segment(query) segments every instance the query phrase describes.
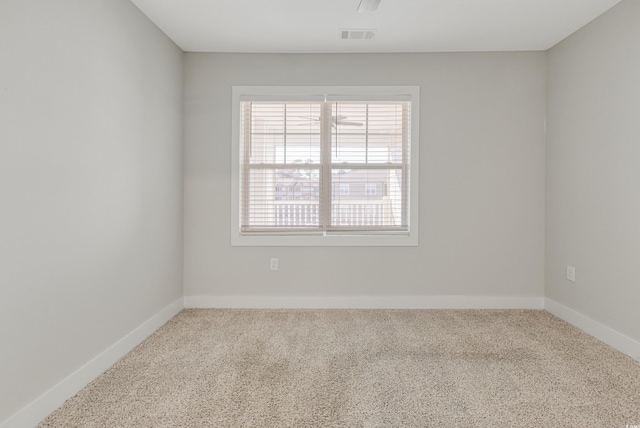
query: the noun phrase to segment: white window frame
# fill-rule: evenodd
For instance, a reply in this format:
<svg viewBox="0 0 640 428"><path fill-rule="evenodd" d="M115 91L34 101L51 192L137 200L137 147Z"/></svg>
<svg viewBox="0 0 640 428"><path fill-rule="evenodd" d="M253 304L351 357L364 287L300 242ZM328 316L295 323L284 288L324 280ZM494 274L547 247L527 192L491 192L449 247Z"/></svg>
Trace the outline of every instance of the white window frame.
<svg viewBox="0 0 640 428"><path fill-rule="evenodd" d="M231 246L417 246L419 232L418 217L419 152L420 86L232 86L232 137L231 182ZM311 96L328 96L348 96L351 101L355 97L364 101L388 100L401 97L411 99L410 136L411 154L409 181L409 231L401 233L372 232L348 234L317 233L313 234L290 234L284 233L246 234L240 233L240 191L241 187L240 160L240 136L241 102L244 98L271 100L277 98L282 101L307 99Z"/></svg>

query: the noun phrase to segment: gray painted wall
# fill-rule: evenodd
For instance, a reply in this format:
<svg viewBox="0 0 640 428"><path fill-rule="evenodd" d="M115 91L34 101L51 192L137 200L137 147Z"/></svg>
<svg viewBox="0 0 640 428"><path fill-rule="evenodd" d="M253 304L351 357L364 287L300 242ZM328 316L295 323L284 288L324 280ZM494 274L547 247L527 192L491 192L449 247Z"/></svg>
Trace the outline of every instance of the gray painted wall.
<svg viewBox="0 0 640 428"><path fill-rule="evenodd" d="M542 52L515 53L284 55L272 54L185 54L185 296L453 296L543 296L544 266L544 149L545 83L546 54ZM420 162L420 246L410 248L262 248L230 247L231 85L421 85ZM279 257L280 271L269 272L269 258Z"/></svg>
<svg viewBox="0 0 640 428"><path fill-rule="evenodd" d="M546 232L546 296L635 340L640 341L640 179L640 1L626 0L553 48L548 53L548 102ZM576 267L576 283L566 280L566 265Z"/></svg>
<svg viewBox="0 0 640 428"><path fill-rule="evenodd" d="M0 10L0 224L0 421L4 420L182 295L182 52L127 0L2 0Z"/></svg>

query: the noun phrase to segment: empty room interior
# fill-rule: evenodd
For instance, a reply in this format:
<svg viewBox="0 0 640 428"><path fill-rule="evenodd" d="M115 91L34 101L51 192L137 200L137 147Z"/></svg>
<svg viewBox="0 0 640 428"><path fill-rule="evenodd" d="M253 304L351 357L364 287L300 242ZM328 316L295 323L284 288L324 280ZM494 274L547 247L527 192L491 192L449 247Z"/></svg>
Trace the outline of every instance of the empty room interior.
<svg viewBox="0 0 640 428"><path fill-rule="evenodd" d="M218 0L207 2L164 0L2 0L0 10L0 428L60 426L640 426L640 0L457 1L371 0L298 1ZM184 370L193 356L197 375Z"/></svg>

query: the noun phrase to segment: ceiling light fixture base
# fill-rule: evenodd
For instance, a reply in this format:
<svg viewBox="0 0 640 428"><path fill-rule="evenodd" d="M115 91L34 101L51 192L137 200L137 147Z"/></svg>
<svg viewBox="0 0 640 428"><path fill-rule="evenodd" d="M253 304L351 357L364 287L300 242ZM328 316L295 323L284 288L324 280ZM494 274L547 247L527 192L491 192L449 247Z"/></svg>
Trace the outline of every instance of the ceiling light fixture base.
<svg viewBox="0 0 640 428"><path fill-rule="evenodd" d="M361 0L357 10L360 13L364 13L371 12L375 11L378 7L381 1L382 0Z"/></svg>

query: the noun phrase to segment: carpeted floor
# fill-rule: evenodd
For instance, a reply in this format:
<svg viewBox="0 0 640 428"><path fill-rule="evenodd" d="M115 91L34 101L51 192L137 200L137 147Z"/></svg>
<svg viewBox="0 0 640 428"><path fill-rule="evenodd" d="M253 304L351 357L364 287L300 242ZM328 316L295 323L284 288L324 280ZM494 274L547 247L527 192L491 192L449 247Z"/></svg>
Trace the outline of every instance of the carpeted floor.
<svg viewBox="0 0 640 428"><path fill-rule="evenodd" d="M185 310L43 421L38 427L445 427L624 427L640 423L640 364L543 311L436 310Z"/></svg>

